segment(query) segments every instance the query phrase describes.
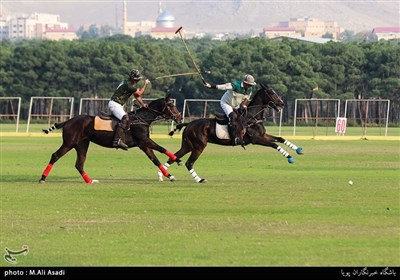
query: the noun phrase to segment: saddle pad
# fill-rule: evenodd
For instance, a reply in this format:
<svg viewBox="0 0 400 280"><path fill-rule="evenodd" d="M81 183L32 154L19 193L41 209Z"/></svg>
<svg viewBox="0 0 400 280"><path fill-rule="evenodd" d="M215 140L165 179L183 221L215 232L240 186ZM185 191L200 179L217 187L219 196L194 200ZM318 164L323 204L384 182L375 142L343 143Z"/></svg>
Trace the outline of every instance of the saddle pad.
<svg viewBox="0 0 400 280"><path fill-rule="evenodd" d="M97 116L95 118L94 125L94 129L96 130L100 130L113 131L112 124L112 120L104 120Z"/></svg>
<svg viewBox="0 0 400 280"><path fill-rule="evenodd" d="M220 139L230 139L227 127L227 125L221 125L217 123L216 124L216 136Z"/></svg>

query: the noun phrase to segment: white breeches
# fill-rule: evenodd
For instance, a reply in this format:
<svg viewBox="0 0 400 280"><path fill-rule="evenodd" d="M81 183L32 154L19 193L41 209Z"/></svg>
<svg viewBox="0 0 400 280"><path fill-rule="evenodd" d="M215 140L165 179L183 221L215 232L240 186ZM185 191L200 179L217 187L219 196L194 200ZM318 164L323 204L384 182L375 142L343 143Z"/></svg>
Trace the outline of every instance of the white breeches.
<svg viewBox="0 0 400 280"><path fill-rule="evenodd" d="M220 104L221 107L225 113L228 118L229 116L229 114L234 111L233 110L232 106L221 101Z"/></svg>
<svg viewBox="0 0 400 280"><path fill-rule="evenodd" d="M124 110L122 105L114 101L110 100L108 104L109 109L114 116L121 120L124 115L126 114L125 110Z"/></svg>

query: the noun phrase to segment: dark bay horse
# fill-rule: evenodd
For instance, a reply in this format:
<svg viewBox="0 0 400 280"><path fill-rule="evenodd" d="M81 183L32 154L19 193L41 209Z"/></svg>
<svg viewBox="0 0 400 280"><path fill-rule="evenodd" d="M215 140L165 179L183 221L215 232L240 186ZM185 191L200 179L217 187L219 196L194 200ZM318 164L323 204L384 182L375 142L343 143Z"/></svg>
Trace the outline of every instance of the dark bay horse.
<svg viewBox="0 0 400 280"><path fill-rule="evenodd" d="M113 140L114 132L110 121L110 129L106 130L103 128L96 130L95 116L79 115L61 123L57 123L48 129L43 130L46 134L55 129L63 128L63 142L60 148L56 152L52 154L50 161L45 169L39 182L44 183L54 164L69 151L74 148L77 153L76 168L86 183L95 183L99 180L92 180L84 170L84 165L89 145L92 142L107 148L113 148ZM153 101L148 104L148 109L141 108L133 112L128 113L130 121L130 129L126 133L126 143L129 148L135 147L139 147L159 169L161 173L172 181L176 180L163 166L155 155L153 149L168 156L171 162L177 160L176 156L150 139L150 124L154 121L160 119L171 119L180 124L182 118L181 114L174 104L169 95L165 97ZM118 122L114 120L115 125Z"/></svg>
<svg viewBox="0 0 400 280"><path fill-rule="evenodd" d="M291 155L275 142L282 143L296 151L297 154L302 154L302 147L297 146L284 138L267 134L263 123L265 109L269 107L279 111L284 108L284 103L280 96L271 88L261 84L261 88L254 95L248 105L247 110L241 111L246 121L246 129L243 139L246 145L250 144L266 146L277 150L282 155L287 158L289 163L294 163L295 161ZM181 146L180 150L174 154L180 160L174 160L181 165L180 159L186 154L192 152L185 163L187 169L197 183L202 183L208 181L198 176L193 167L196 161L202 153L208 143L223 145L230 145L230 140L221 139L217 137L216 118L201 118L188 123L184 123L177 125L176 129L169 134L173 135L174 131L187 127L183 130ZM167 170L174 161L169 160L163 165ZM159 180L162 181L162 173L159 172Z"/></svg>

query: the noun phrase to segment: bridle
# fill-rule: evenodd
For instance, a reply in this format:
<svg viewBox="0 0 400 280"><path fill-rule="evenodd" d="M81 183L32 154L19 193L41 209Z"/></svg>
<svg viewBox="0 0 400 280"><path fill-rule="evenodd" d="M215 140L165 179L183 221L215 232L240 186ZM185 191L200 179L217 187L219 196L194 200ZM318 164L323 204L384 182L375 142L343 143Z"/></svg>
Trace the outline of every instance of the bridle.
<svg viewBox="0 0 400 280"><path fill-rule="evenodd" d="M267 88L266 91L271 100L268 103L268 107L273 108L271 109L279 110L277 106L276 105L279 98L280 100L280 98L276 92L271 88Z"/></svg>
<svg viewBox="0 0 400 280"><path fill-rule="evenodd" d="M263 85L262 87L264 91L268 96L270 100L269 99L268 104L254 105L248 106L247 108L242 115L248 120L248 127L255 125L264 121L262 119L258 119L254 116L260 115L258 114L263 113L266 108L270 108L275 110L279 110L277 106L276 105L277 102L280 98L274 90L270 88L265 88ZM248 111L252 108L261 108L255 112L257 113L251 114L250 113L248 117ZM249 123L249 120L253 120L251 121Z"/></svg>
<svg viewBox="0 0 400 280"><path fill-rule="evenodd" d="M171 101L166 102L165 107L163 109L163 113L167 108L169 115L168 119L169 118L170 118L175 121L182 119L181 116L181 112L180 114L179 110L176 110L178 113L173 112L172 107L177 108L174 105L173 101L169 100ZM164 112L163 118L167 118L167 116ZM172 106L169 105L173 104L172 105Z"/></svg>
<svg viewBox="0 0 400 280"><path fill-rule="evenodd" d="M173 101L167 101L169 102L165 102L163 109L160 111L154 109L149 107L147 109L156 115L156 119L171 119L175 121L176 121L180 118L181 114L178 110L178 113L173 112L170 105L173 104Z"/></svg>

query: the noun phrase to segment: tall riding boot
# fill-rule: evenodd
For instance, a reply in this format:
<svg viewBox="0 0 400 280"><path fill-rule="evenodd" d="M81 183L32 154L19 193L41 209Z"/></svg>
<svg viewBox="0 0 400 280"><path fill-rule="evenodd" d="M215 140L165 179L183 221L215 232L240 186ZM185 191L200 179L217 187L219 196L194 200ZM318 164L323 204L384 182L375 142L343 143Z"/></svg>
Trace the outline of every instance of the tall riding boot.
<svg viewBox="0 0 400 280"><path fill-rule="evenodd" d="M128 150L128 145L125 144L125 134L128 129L129 131L129 119L128 115L124 115L122 119L118 125L115 132L113 144L113 147L120 148L126 150Z"/></svg>
<svg viewBox="0 0 400 280"><path fill-rule="evenodd" d="M234 120L234 112L232 112L229 114L228 131L229 135L231 139L231 143L233 146L238 145L242 145L244 144L243 140L242 140L237 136L236 131L236 126Z"/></svg>

